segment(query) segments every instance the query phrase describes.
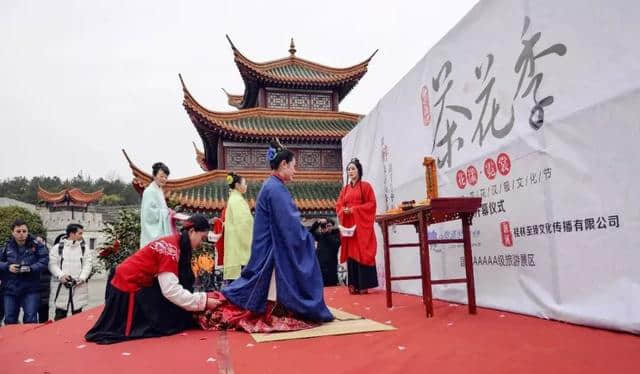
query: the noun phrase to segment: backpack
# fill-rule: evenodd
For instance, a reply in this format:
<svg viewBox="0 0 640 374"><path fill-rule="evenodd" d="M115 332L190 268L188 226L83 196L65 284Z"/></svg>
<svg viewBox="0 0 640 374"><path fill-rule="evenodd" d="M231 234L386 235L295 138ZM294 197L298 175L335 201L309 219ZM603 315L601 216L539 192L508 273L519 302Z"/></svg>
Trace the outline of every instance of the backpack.
<svg viewBox="0 0 640 374"><path fill-rule="evenodd" d="M58 244L58 252L60 260L60 264L59 265L62 270L62 265L64 260L63 256L63 252L64 244L63 240L59 240L61 241ZM82 268L86 248L85 246L85 242L84 240L80 242L81 250L81 259L80 257L81 266ZM94 272L92 271L91 271L86 281L88 281L93 276ZM65 239L66 237L66 236L62 238L61 239Z"/></svg>

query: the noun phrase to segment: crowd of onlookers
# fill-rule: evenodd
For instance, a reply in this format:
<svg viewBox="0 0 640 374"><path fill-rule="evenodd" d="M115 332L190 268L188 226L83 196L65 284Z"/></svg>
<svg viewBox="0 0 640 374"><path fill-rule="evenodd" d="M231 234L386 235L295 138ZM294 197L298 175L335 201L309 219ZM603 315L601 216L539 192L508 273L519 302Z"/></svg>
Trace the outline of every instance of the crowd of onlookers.
<svg viewBox="0 0 640 374"><path fill-rule="evenodd" d="M42 238L31 235L27 224L24 220L18 219L11 224L11 238L0 247L0 324L16 324L22 309L22 323L43 323L49 321L49 308L50 298L54 297L55 307L55 321L65 318L69 312L73 314L79 313L88 303L88 287L87 282L92 272L93 265L91 251L85 249L82 225L74 223L68 225L65 233L57 237L50 248ZM52 277L56 286L51 290Z"/></svg>

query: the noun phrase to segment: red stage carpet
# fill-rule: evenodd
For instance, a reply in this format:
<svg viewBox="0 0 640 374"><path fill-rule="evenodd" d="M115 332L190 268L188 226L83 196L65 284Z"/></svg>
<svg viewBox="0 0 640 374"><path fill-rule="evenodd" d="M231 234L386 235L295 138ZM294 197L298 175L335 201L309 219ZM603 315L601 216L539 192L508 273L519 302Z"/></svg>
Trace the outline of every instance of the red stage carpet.
<svg viewBox="0 0 640 374"><path fill-rule="evenodd" d="M397 330L385 332L323 337L310 339L257 344L247 333L190 331L175 336L135 341L107 346L86 343L82 337L99 315L100 308L93 309L62 321L41 326L12 326L0 328L0 373L122 374L135 373L302 373L306 374L317 373L540 373L635 373L640 371L640 337L550 321L481 308L476 316L468 315L466 307L435 302L435 318L424 318L424 309L419 297L394 294L395 307L391 310L386 309L383 291L361 296L348 295L345 288L327 288L325 294L328 305L375 320L392 324Z"/></svg>

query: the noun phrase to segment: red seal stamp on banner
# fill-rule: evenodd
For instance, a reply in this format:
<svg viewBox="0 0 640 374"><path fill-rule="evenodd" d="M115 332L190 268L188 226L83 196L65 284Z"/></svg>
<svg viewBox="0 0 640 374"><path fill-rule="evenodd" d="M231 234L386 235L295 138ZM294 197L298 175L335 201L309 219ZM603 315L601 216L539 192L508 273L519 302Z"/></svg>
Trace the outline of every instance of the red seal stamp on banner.
<svg viewBox="0 0 640 374"><path fill-rule="evenodd" d="M457 184L460 189L464 189L466 187L467 181L466 174L463 170L459 170L456 175L456 178Z"/></svg>
<svg viewBox="0 0 640 374"><path fill-rule="evenodd" d="M431 120L430 108L429 93L428 89L426 85L422 87L421 92L421 96L422 118L424 126L428 126L430 124Z"/></svg>
<svg viewBox="0 0 640 374"><path fill-rule="evenodd" d="M509 156L505 153L500 153L497 158L497 168L500 174L504 176L508 175L510 171L511 167L511 164Z"/></svg>
<svg viewBox="0 0 640 374"><path fill-rule="evenodd" d="M478 174L477 169L473 166L469 166L466 173L467 175L467 181L470 186L475 186L478 180Z"/></svg>
<svg viewBox="0 0 640 374"><path fill-rule="evenodd" d="M494 160L490 158L489 158L485 160L484 165L484 172L486 176L489 180L493 180L495 177L497 173L497 168L496 164Z"/></svg>
<svg viewBox="0 0 640 374"><path fill-rule="evenodd" d="M503 246L508 247L512 247L513 245L513 237L510 229L510 225L508 221L504 221L500 223L501 228L501 232L502 242Z"/></svg>

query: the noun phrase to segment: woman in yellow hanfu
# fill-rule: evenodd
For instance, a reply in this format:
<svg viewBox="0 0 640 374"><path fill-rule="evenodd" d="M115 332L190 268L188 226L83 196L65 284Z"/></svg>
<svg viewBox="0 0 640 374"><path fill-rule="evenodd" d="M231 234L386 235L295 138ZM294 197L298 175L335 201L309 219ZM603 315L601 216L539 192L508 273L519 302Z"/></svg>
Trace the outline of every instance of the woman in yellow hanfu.
<svg viewBox="0 0 640 374"><path fill-rule="evenodd" d="M227 175L227 180L230 190L229 198L225 212L224 231L224 259L223 276L225 280L236 280L240 275L243 267L248 263L251 253L251 246L254 220L248 204L243 195L247 190L247 183L245 178L232 172Z"/></svg>

